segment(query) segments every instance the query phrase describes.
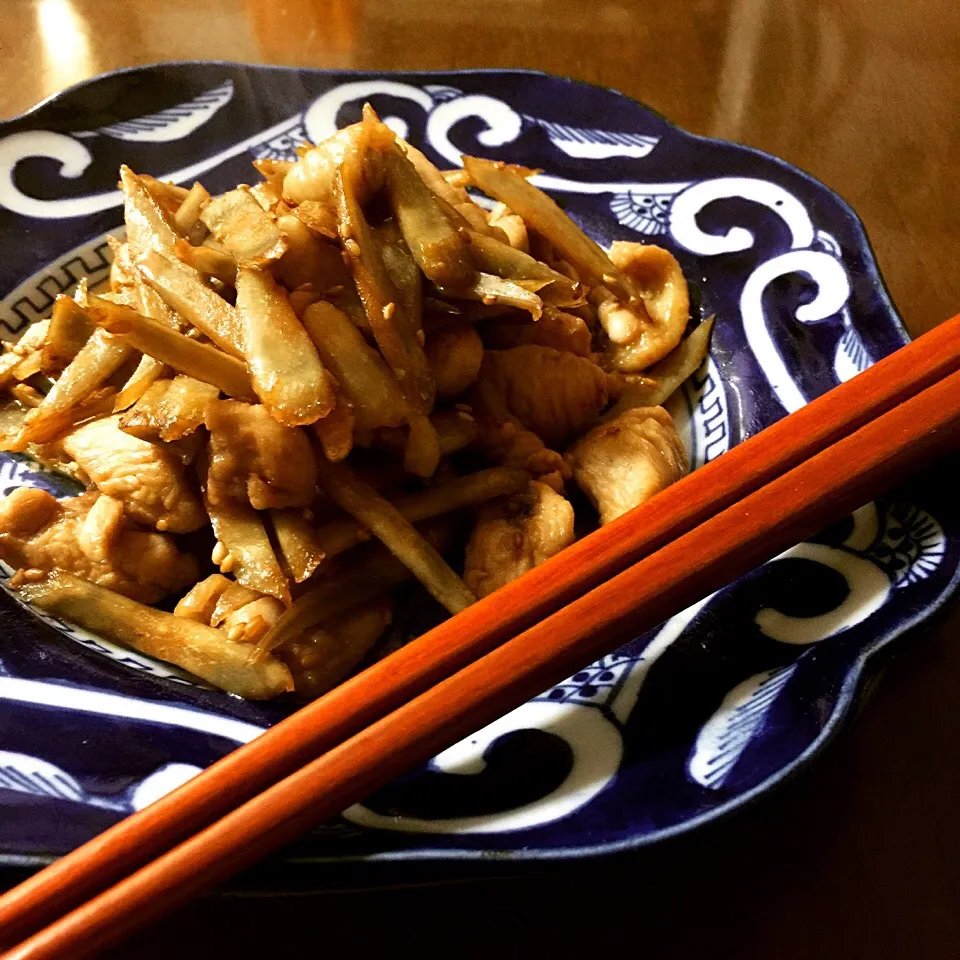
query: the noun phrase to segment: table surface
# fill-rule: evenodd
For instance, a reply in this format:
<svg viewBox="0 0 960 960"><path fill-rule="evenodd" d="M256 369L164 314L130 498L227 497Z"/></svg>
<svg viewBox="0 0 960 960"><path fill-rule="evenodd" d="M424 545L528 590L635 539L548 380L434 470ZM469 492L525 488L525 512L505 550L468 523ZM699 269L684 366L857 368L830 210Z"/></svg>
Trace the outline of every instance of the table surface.
<svg viewBox="0 0 960 960"><path fill-rule="evenodd" d="M373 69L431 69L491 66L536 68L610 86L642 100L688 130L757 146L806 169L845 197L864 220L892 295L912 333L917 334L960 310L960 118L960 6L953 0L616 0L126 0L4 0L0 17L0 116L12 116L62 87L115 67L177 59L222 59L304 66ZM732 820L644 855L562 867L534 877L399 891L260 901L221 897L191 906L110 957L202 957L214 948L239 960L286 948L304 952L341 947L360 958L405 948L431 953L519 955L531 949L565 956L629 945L654 957L806 958L814 957L931 958L960 957L960 712L956 708L960 671L957 613L902 648L862 715L811 771Z"/></svg>

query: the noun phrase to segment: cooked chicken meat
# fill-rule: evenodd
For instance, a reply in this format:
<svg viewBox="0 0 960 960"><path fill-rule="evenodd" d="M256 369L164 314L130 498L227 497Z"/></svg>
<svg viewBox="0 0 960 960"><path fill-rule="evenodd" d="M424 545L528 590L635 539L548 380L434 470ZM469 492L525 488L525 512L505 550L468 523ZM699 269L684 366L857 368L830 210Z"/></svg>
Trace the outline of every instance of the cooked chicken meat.
<svg viewBox="0 0 960 960"><path fill-rule="evenodd" d="M484 357L483 341L471 325L439 331L431 334L427 341L425 350L431 373L436 383L437 395L441 397L455 397L467 389L477 377Z"/></svg>
<svg viewBox="0 0 960 960"><path fill-rule="evenodd" d="M331 621L306 631L293 640L284 644L275 651L278 658L285 662L293 675L297 694L309 698L317 697L328 691L352 672L368 653L390 623L392 614L391 601L383 599L357 606Z"/></svg>
<svg viewBox="0 0 960 960"><path fill-rule="evenodd" d="M333 187L335 175L346 151L357 138L358 130L354 125L343 129L305 152L287 173L283 183L283 195L286 200L293 203L316 202L332 209L335 205L333 197Z"/></svg>
<svg viewBox="0 0 960 960"><path fill-rule="evenodd" d="M531 475L547 482L558 490L562 490L563 480L570 475L569 467L559 453L547 447L539 437L525 427L507 411L502 398L490 383L479 383L471 395L473 415L479 431L476 443L488 457L505 466L517 467L528 471Z"/></svg>
<svg viewBox="0 0 960 960"><path fill-rule="evenodd" d="M679 263L669 251L653 245L618 241L611 246L610 259L640 293L640 301L627 304L620 303L612 297L598 305L598 316L611 341L606 360L611 368L625 372L638 372L664 358L680 342L689 319L689 293Z"/></svg>
<svg viewBox="0 0 960 960"><path fill-rule="evenodd" d="M107 561L125 525L123 502L100 493L89 510L78 529L78 544L85 555L94 561Z"/></svg>
<svg viewBox="0 0 960 960"><path fill-rule="evenodd" d="M503 400L507 409L526 427L534 432L549 446L559 446L595 422L609 399L607 374L589 360L571 353L539 345L527 345L506 350L486 352L479 378L491 385Z"/></svg>
<svg viewBox="0 0 960 960"><path fill-rule="evenodd" d="M526 572L574 542L574 510L569 502L545 483L532 481L527 492L492 501L481 510L466 549L464 580L479 598L485 596Z"/></svg>
<svg viewBox="0 0 960 960"><path fill-rule="evenodd" d="M119 428L120 416L113 416L85 424L68 435L63 441L63 449L85 472L101 492L123 503L125 512L130 518L165 532L184 533L196 530L207 524L207 516L197 496L188 484L182 463L167 447L151 443L129 435Z"/></svg>
<svg viewBox="0 0 960 960"><path fill-rule="evenodd" d="M689 469L688 458L669 413L661 407L639 407L625 411L612 420L596 427L579 440L568 453L576 482L599 511L601 524L610 522L648 499L686 474Z"/></svg>
<svg viewBox="0 0 960 960"><path fill-rule="evenodd" d="M99 504L104 498L94 492L58 501L48 492L33 488L19 488L0 502L0 558L14 568L50 571L56 569L66 570L94 583L144 603L152 603L195 582L199 568L194 557L182 554L169 536L159 533L135 530L117 523L117 512L109 503L105 509Z"/></svg>
<svg viewBox="0 0 960 960"><path fill-rule="evenodd" d="M309 439L301 429L279 424L262 405L223 400L211 403L206 407L205 422L210 434L207 494L211 503L222 504L230 501L249 502L256 510L308 506L315 498L317 480L316 463Z"/></svg>

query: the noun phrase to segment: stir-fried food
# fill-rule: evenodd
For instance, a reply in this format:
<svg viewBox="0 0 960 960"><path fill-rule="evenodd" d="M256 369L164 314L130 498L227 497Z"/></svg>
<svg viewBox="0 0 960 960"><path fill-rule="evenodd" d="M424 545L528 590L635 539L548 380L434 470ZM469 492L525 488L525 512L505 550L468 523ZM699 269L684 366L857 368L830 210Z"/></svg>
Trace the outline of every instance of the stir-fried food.
<svg viewBox="0 0 960 960"><path fill-rule="evenodd" d="M548 347L532 345L487 352L479 376L502 400L506 408L528 429L552 447L562 446L573 437L596 422L609 400L608 375L589 359Z"/></svg>
<svg viewBox="0 0 960 960"><path fill-rule="evenodd" d="M592 429L573 446L569 454L575 480L597 509L602 523L610 522L649 499L655 494L685 475L689 468L687 456L669 414L661 407L637 407L625 411L609 421Z"/></svg>
<svg viewBox="0 0 960 960"><path fill-rule="evenodd" d="M92 492L59 501L46 491L22 487L9 495L0 506L0 551L10 565L34 571L68 570L87 580L144 603L155 602L173 591L181 590L195 579L199 568L195 558L182 553L170 536L145 530L126 518L120 502Z"/></svg>
<svg viewBox="0 0 960 960"><path fill-rule="evenodd" d="M0 422L0 448L26 454L84 484L86 492L59 500L41 489L19 488L0 502L0 559L14 572L9 585L36 607L176 665L231 693L250 698L319 696L404 636L387 639L396 592L419 583L438 608L454 614L559 553L585 528L610 521L653 496L688 471L687 455L665 404L707 356L712 321L690 327L688 290L678 260L659 246L617 241L607 253L529 180L534 170L466 156L463 170L442 171L365 108L362 120L321 143L299 148L297 162L256 161L262 182L213 195L201 184L172 185L121 167L125 236L111 239L110 290L94 293L83 283L0 355L0 389L9 397Z"/></svg>
<svg viewBox="0 0 960 960"><path fill-rule="evenodd" d="M574 510L568 500L544 483L532 481L524 492L492 501L481 509L465 551L465 580L478 597L486 596L555 554L574 541Z"/></svg>
<svg viewBox="0 0 960 960"><path fill-rule="evenodd" d="M101 492L122 502L126 514L137 521L161 531L175 533L189 533L202 527L207 519L199 499L192 489L184 468L177 456L166 446L139 439L121 429L119 416L111 416L89 422L66 434L62 442L64 451L90 479L93 486Z"/></svg>

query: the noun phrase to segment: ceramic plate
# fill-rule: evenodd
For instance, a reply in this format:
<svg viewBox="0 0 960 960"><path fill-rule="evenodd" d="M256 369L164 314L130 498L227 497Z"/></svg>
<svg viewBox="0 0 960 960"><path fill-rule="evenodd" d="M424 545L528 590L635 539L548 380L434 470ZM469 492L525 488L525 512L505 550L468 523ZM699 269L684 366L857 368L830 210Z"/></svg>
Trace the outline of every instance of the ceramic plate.
<svg viewBox="0 0 960 960"><path fill-rule="evenodd" d="M702 464L905 343L906 334L883 288L859 220L837 196L805 174L756 150L690 135L616 92L521 70L377 75L190 62L120 72L70 89L0 128L0 322L5 336L16 337L83 275L100 280L109 268L105 235L121 225L117 165L188 184L199 178L213 192L256 177L249 162L260 157L291 158L298 142L323 138L358 118L366 99L397 130L446 168L466 152L543 169L537 179L597 241L643 240L674 251L692 287L696 313L719 317L710 358L673 404L695 466ZM956 586L960 521L949 499L923 482L907 493L876 502L661 625L410 773L289 851L293 859L339 861L560 858L649 844L718 817L768 789L817 753L851 708L866 662L878 649L937 609ZM247 703L197 684L177 670L27 611L3 596L0 655L0 855L7 864L35 864L60 855L186 779L279 719L289 707ZM0 459L1 492L28 483L66 492L59 480L14 457Z"/></svg>

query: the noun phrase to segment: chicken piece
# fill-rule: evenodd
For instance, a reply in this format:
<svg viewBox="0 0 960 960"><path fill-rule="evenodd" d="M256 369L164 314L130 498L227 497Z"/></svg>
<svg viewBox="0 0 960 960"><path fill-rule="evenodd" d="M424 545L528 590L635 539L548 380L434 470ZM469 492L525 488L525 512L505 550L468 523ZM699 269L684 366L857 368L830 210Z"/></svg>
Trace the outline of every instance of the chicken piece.
<svg viewBox="0 0 960 960"><path fill-rule="evenodd" d="M93 527L98 523L96 506L101 498L95 491L59 501L46 491L20 487L0 502L0 558L13 567L49 571L60 569L143 603L153 603L172 592L179 591L197 578L198 566L194 557L180 553L171 537L163 534L117 527L115 519L99 513L100 521L108 525L97 538L93 536Z"/></svg>
<svg viewBox="0 0 960 960"><path fill-rule="evenodd" d="M283 182L283 198L294 205L312 201L334 211L333 186L336 170L342 162L346 151L357 139L361 131L361 124L355 124L345 128L303 153L286 175Z"/></svg>
<svg viewBox="0 0 960 960"><path fill-rule="evenodd" d="M456 397L467 389L478 376L484 357L483 342L474 328L466 325L432 333L426 343L425 350L431 373L435 381L437 395L446 398Z"/></svg>
<svg viewBox="0 0 960 960"><path fill-rule="evenodd" d="M120 416L116 415L88 423L71 432L63 441L63 449L85 472L101 492L122 502L128 517L165 532L184 533L195 531L206 524L207 516L199 499L187 482L182 463L177 456L166 448L129 435L120 429Z"/></svg>
<svg viewBox="0 0 960 960"><path fill-rule="evenodd" d="M492 501L482 508L466 548L464 580L479 598L488 595L560 551L574 541L574 510L569 502L545 483L532 481L526 492Z"/></svg>
<svg viewBox="0 0 960 960"><path fill-rule="evenodd" d="M557 452L547 447L539 437L525 427L507 410L502 398L491 383L481 382L476 385L470 396L473 415L478 428L477 444L488 457L505 466L518 467L527 471L533 476L545 481L559 491L563 489L563 480L570 476L570 469L563 457Z"/></svg>
<svg viewBox="0 0 960 960"><path fill-rule="evenodd" d="M375 600L355 607L332 620L310 629L279 647L275 652L278 658L287 664L294 678L296 692L299 696L312 699L325 693L346 678L363 659L373 646L391 621L392 609L389 599Z"/></svg>
<svg viewBox="0 0 960 960"><path fill-rule="evenodd" d="M91 507L78 530L78 545L87 557L96 561L107 561L124 527L124 511L122 502L106 495L100 494Z"/></svg>
<svg viewBox="0 0 960 960"><path fill-rule="evenodd" d="M210 459L207 483L207 496L212 504L225 504L231 501L247 502L257 510L308 506L315 498L317 479L315 457L307 436L301 429L282 425L271 416L264 406L229 400L222 400L208 404L204 421L210 433Z"/></svg>
<svg viewBox="0 0 960 960"><path fill-rule="evenodd" d="M610 259L639 292L641 301L624 304L611 297L598 304L598 316L611 341L605 361L611 368L625 372L638 372L661 360L680 342L689 319L689 294L687 285L678 261L669 251L653 245L618 241L611 246Z"/></svg>
<svg viewBox="0 0 960 960"><path fill-rule="evenodd" d="M524 426L535 433L547 446L558 447L594 423L609 400L608 375L591 361L574 354L539 345L527 345L500 351L486 351L479 379L489 383L503 400L506 407Z"/></svg>
<svg viewBox="0 0 960 960"><path fill-rule="evenodd" d="M33 487L22 487L16 489L0 501L0 536L12 538L16 540L28 538L49 524L61 511L60 502L48 492ZM89 498L88 506L92 505L93 499Z"/></svg>
<svg viewBox="0 0 960 960"><path fill-rule="evenodd" d="M689 469L688 457L669 413L661 407L637 407L625 411L612 420L596 427L578 441L568 453L576 482L598 510L601 524L606 524L647 500L686 474Z"/></svg>

